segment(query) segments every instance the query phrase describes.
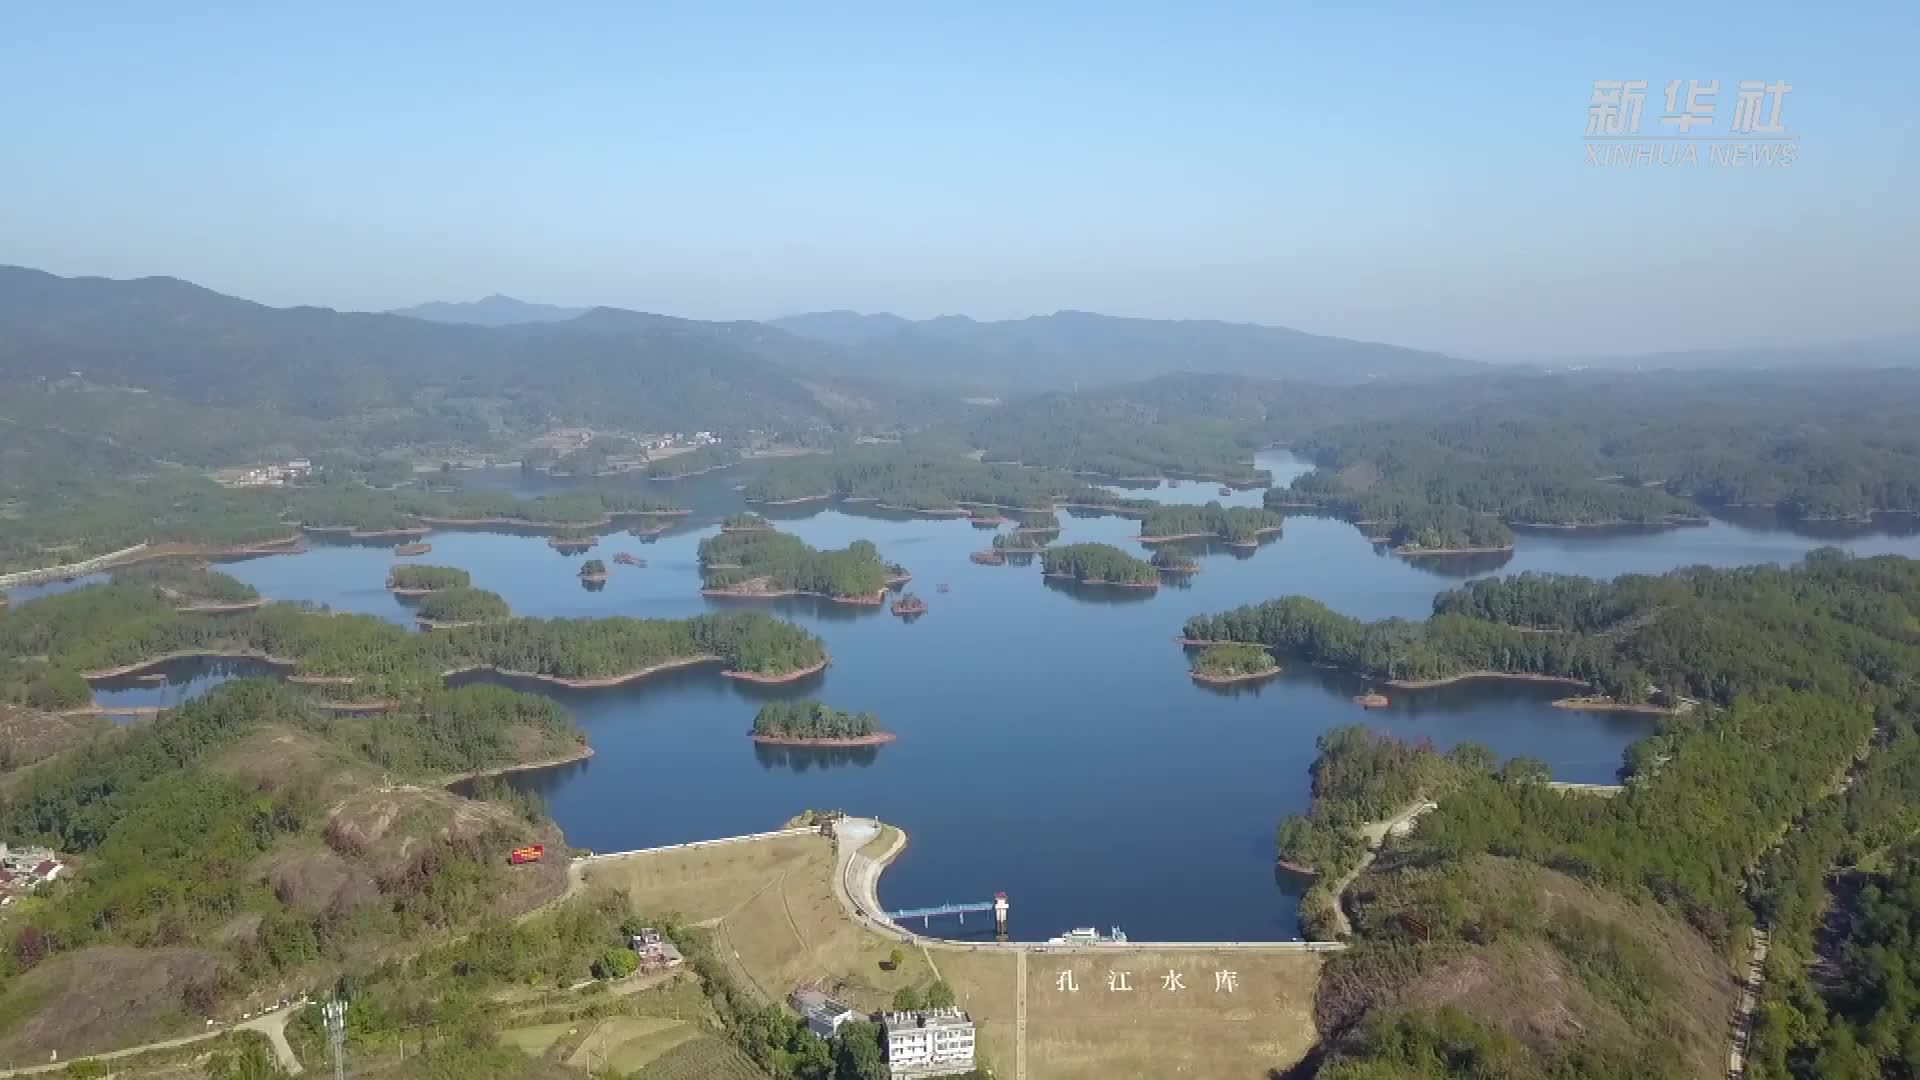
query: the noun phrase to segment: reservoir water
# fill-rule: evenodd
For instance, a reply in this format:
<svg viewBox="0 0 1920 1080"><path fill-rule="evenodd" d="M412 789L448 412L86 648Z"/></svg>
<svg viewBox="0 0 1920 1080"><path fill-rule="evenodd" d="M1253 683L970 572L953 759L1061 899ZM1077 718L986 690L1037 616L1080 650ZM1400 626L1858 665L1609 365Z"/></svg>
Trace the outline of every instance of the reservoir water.
<svg viewBox="0 0 1920 1080"><path fill-rule="evenodd" d="M836 808L904 826L912 843L879 884L889 909L1010 895L1014 937L1040 940L1078 925L1119 926L1136 939L1245 940L1293 938L1301 881L1275 873L1273 828L1283 815L1306 808L1316 737L1335 726L1357 722L1445 747L1466 739L1549 762L1559 780L1608 782L1627 744L1654 730L1648 717L1553 709L1554 687L1492 682L1394 694L1391 708L1363 712L1348 699L1362 687L1356 677L1297 665L1262 686L1223 691L1194 685L1175 639L1186 616L1297 592L1361 618L1425 616L1435 594L1475 575L1536 570L1610 576L1690 565L1789 562L1828 542L1865 554L1920 554L1920 532L1910 524L1808 534L1768 519L1653 532L1523 534L1514 553L1491 560L1413 563L1375 550L1350 524L1318 517L1289 517L1284 534L1251 553L1207 552L1190 582L1152 592L1065 588L1042 580L1036 565L978 566L968 560L992 535L961 521L867 514L814 504L777 513L781 527L822 548L866 538L910 570L929 613L909 624L883 611L792 600L770 605L823 637L834 663L807 682L772 688L747 687L692 668L614 690L548 692L572 709L598 753L590 761L516 778L542 793L574 846L616 851L768 829L802 808ZM695 547L722 514L740 509L738 468L680 482L633 481L696 511L665 536L647 543L618 532L602 538L592 558L631 550L647 568L616 566L604 589L587 592L575 577L580 558L557 555L539 537L443 530L422 562L460 566L523 615L681 617L731 604L699 597ZM408 610L382 587L394 558L389 547L320 542L306 555L246 560L223 568L270 596L408 621ZM744 735L762 700L804 696L876 714L900 739L876 750L825 752L755 747ZM205 663L168 670L168 682L100 686L97 697L108 704L172 704L248 667ZM1063 516L1063 542L1099 539L1136 551L1137 522L1116 516ZM1258 505L1258 491L1220 498L1217 485L1189 481L1129 495ZM532 492L563 483L506 469L466 480ZM950 937L988 933L989 926L948 922L933 929ZM1261 460L1283 480L1303 467L1275 453Z"/></svg>

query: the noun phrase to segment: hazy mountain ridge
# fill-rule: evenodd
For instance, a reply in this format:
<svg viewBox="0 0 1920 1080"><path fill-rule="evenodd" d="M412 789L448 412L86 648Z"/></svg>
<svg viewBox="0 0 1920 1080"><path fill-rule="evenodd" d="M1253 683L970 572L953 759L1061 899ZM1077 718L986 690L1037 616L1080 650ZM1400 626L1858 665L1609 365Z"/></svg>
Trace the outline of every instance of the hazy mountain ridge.
<svg viewBox="0 0 1920 1080"><path fill-rule="evenodd" d="M1428 378L1484 371L1488 365L1432 351L1311 334L1286 328L1205 320L1159 320L1110 316L1075 310L1014 320L980 321L964 316L946 316L915 322L892 316L823 311L771 320L775 327L844 346L856 372L966 385L985 385L1014 390L1038 390L1130 381L1165 375L1211 373L1341 383L1393 378Z"/></svg>
<svg viewBox="0 0 1920 1080"><path fill-rule="evenodd" d="M389 311L390 314L440 323L494 327L532 323L556 322L573 319L585 313L590 309L528 302L497 293L471 301L435 301Z"/></svg>

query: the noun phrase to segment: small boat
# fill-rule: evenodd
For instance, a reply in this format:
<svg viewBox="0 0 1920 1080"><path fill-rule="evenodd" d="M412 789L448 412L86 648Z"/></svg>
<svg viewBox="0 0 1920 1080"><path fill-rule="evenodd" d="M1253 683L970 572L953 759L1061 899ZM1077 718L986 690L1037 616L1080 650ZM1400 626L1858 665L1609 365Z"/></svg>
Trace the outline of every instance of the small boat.
<svg viewBox="0 0 1920 1080"><path fill-rule="evenodd" d="M1353 702L1365 708L1384 708L1390 704L1390 700L1387 696L1374 692L1367 692L1353 697Z"/></svg>
<svg viewBox="0 0 1920 1080"><path fill-rule="evenodd" d="M1234 489L1228 486L1221 486L1218 490L1218 494L1222 496L1230 496L1234 493Z"/></svg>
<svg viewBox="0 0 1920 1080"><path fill-rule="evenodd" d="M398 545L394 549L394 554L401 557L422 555L431 551L431 545L423 542L415 542Z"/></svg>
<svg viewBox="0 0 1920 1080"><path fill-rule="evenodd" d="M942 593L946 593L950 591L950 585L947 583L939 583L937 586L937 592Z"/></svg>
<svg viewBox="0 0 1920 1080"><path fill-rule="evenodd" d="M1072 946L1076 945L1123 944L1129 940L1126 935L1118 926L1110 928L1109 934L1102 935L1093 927L1082 927L1073 929L1064 934L1049 939L1047 944Z"/></svg>
<svg viewBox="0 0 1920 1080"><path fill-rule="evenodd" d="M619 552L614 555L613 560L616 564L642 568L647 566L646 560L638 558L627 552Z"/></svg>

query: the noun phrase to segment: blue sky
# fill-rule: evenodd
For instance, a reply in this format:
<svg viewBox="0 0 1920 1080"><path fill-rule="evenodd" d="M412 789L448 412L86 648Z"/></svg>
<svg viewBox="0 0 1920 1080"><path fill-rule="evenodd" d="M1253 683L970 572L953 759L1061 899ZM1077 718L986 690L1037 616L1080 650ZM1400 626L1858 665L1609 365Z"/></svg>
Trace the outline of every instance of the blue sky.
<svg viewBox="0 0 1920 1080"><path fill-rule="evenodd" d="M1920 330L1920 92L1911 61L1920 4L1617 4L1613 5L963 4L934 15L913 4L334 4L0 5L0 260L68 274L173 275L267 303L374 309L496 292L563 304L609 304L703 318L755 318L823 307L1003 318L1073 308L1129 315L1240 319L1500 358L1881 336ZM1715 131L1725 131L1739 79L1786 80L1785 125L1800 137L1791 168L1593 168L1582 142L1594 79L1648 79L1643 131L1656 132L1667 80L1719 79Z"/></svg>

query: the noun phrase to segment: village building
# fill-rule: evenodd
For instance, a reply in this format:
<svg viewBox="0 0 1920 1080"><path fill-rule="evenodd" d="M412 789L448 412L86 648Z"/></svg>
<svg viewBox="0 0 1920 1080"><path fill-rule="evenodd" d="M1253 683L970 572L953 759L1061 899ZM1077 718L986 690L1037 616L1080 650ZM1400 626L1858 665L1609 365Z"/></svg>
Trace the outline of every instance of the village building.
<svg viewBox="0 0 1920 1080"><path fill-rule="evenodd" d="M886 1013L883 1018L890 1075L894 1080L916 1080L972 1071L975 1061L975 1026L969 1015L956 1007Z"/></svg>

